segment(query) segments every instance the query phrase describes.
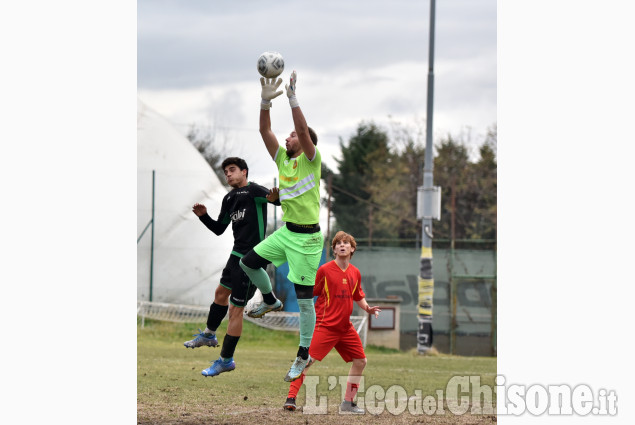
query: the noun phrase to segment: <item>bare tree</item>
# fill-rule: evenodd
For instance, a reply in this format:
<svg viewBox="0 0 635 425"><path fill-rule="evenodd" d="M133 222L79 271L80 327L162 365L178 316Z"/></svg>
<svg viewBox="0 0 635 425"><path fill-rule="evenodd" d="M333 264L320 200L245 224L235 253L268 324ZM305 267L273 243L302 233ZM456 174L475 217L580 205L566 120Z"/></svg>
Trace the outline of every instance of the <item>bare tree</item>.
<svg viewBox="0 0 635 425"><path fill-rule="evenodd" d="M215 146L216 136L216 132L209 127L202 129L195 124L191 124L186 137L201 154L218 177L222 184L229 187L226 183L224 173L221 167L222 162L226 156L224 147L219 149Z"/></svg>

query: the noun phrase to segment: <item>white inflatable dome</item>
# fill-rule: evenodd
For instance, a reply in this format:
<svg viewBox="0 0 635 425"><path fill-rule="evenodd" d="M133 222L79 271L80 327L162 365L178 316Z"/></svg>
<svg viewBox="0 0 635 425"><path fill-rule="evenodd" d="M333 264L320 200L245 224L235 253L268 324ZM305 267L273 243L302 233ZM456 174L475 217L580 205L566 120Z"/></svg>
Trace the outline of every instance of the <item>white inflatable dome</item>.
<svg viewBox="0 0 635 425"><path fill-rule="evenodd" d="M137 124L137 238L143 234L137 245L137 301L148 301L196 305L209 305L233 245L231 225L222 236L217 236L207 229L192 211L192 206L197 202L205 204L211 217L217 219L222 199L227 191L206 161L185 137L177 131L171 123L138 100ZM155 173L154 230L153 271L150 279L152 226L146 227L152 218L153 169Z"/></svg>

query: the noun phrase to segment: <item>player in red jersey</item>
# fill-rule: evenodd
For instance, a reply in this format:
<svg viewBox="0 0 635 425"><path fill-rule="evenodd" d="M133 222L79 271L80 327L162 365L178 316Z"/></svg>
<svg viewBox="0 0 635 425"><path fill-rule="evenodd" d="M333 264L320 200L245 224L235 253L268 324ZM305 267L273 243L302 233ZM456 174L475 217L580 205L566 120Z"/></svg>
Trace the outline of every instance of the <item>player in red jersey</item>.
<svg viewBox="0 0 635 425"><path fill-rule="evenodd" d="M313 295L319 297L315 303L316 323L312 341L309 350L311 361L305 370L316 360L321 361L334 347L345 362L352 362L346 389L345 398L340 407L341 412L364 413L353 401L357 391L362 374L367 362L361 340L350 320L354 301L366 312L378 317L380 310L378 306L369 307L361 286L361 275L359 269L350 263L356 248L356 242L352 235L339 231L331 242L335 259L321 266L317 272ZM284 409L292 411L296 409L295 399L305 377L304 371L300 378L291 383Z"/></svg>

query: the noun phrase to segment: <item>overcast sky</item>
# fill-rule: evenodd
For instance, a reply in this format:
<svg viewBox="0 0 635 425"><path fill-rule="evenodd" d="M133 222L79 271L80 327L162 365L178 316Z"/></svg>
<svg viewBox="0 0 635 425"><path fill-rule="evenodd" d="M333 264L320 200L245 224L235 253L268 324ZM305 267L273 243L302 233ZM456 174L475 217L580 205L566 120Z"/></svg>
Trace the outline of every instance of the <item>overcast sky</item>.
<svg viewBox="0 0 635 425"><path fill-rule="evenodd" d="M425 132L427 88L430 2L406 0L322 1L249 1L139 0L138 5L137 85L140 100L170 120L185 134L191 124L212 129L228 154L243 156L251 166L250 178L271 179L276 173L275 165L268 158L258 132L260 84L255 62L263 51L279 51L285 58L285 69L282 76L286 84L292 69L298 72L297 97L309 124L316 130L320 139L318 145L328 166L335 167L333 158L339 156L339 137L347 142L361 121L372 121L388 129L393 121ZM436 2L434 122L434 141L449 133L462 136L476 145L482 141L487 129L496 123L497 67L496 0L455 0ZM281 142L294 127L285 94L273 101L272 126Z"/></svg>

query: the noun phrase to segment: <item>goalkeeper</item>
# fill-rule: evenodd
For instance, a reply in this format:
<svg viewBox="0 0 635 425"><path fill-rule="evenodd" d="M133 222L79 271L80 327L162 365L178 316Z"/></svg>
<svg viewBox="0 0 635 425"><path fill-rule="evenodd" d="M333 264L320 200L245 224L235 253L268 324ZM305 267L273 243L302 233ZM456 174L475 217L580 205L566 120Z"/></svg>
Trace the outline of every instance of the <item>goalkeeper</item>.
<svg viewBox="0 0 635 425"><path fill-rule="evenodd" d="M352 362L347 383L344 400L340 406L340 412L364 414L364 410L358 407L354 401L361 379L362 373L367 363L361 339L350 321L354 300L364 312L378 316L381 310L378 306L369 307L361 286L361 275L359 269L349 263L356 249L356 242L352 235L339 231L332 240L333 255L335 259L321 266L318 270L313 294L318 297L315 306L317 317L313 341L309 352L312 359L307 368L316 360L321 361L334 347L345 362ZM296 410L296 398L305 376L304 371L300 378L291 383L284 409L292 411Z"/></svg>
<svg viewBox="0 0 635 425"><path fill-rule="evenodd" d="M299 319L300 339L296 358L284 379L289 382L298 378L309 361L309 350L316 318L313 302L313 287L323 248L324 239L319 226L321 156L317 148L317 135L307 124L295 94L297 75L293 70L289 84L285 86L295 128L286 139L285 147L280 146L271 128L270 111L271 101L284 92L276 91L282 82L281 77L276 80L261 78L261 106L259 122L260 133L269 154L275 162L279 171L279 194L285 225L261 242L241 260L240 265L263 296L263 302L247 313L251 317L261 317L268 312L282 310L282 303L274 296L271 283L263 268L271 262L278 266L288 261L289 267L288 278L294 285L300 313Z"/></svg>

